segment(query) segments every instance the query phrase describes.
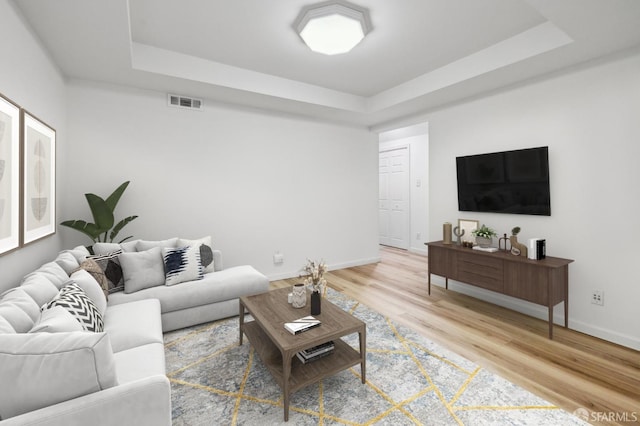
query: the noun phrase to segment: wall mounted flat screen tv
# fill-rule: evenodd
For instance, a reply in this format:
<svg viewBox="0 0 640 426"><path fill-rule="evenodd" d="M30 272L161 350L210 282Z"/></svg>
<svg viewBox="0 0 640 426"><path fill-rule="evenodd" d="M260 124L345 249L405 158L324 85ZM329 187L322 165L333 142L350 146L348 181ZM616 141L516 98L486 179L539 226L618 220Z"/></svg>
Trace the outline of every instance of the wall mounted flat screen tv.
<svg viewBox="0 0 640 426"><path fill-rule="evenodd" d="M457 170L458 202L460 211L504 213L551 216L548 153L548 147L538 147L534 148L458 157L456 158Z"/></svg>

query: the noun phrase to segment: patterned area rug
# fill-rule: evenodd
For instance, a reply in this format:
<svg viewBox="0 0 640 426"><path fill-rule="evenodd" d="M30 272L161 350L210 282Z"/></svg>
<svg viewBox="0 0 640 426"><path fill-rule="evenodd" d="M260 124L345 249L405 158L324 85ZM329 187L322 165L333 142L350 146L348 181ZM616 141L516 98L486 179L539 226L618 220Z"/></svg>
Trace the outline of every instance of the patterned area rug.
<svg viewBox="0 0 640 426"><path fill-rule="evenodd" d="M361 384L359 365L292 394L289 423L283 422L282 391L245 338L242 346L238 346L238 319L234 318L176 331L165 334L165 349L168 375L172 384L173 425L184 425L471 425L587 425L583 421L525 390L428 340L412 330L395 324L381 314L329 288L325 297L367 323L367 384ZM343 339L355 348L359 346L356 333Z"/></svg>

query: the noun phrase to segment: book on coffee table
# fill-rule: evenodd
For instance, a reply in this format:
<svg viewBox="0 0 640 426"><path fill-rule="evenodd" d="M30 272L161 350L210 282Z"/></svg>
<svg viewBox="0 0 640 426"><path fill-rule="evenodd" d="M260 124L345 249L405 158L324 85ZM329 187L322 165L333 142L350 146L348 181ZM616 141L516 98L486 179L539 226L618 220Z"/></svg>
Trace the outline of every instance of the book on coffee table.
<svg viewBox="0 0 640 426"><path fill-rule="evenodd" d="M318 320L312 316L308 316L296 320L293 322L289 322L284 324L285 329L291 333L295 335L305 331L307 331L320 325L320 320Z"/></svg>
<svg viewBox="0 0 640 426"><path fill-rule="evenodd" d="M305 364L331 354L335 348L333 341L330 341L301 351L296 354L300 361Z"/></svg>

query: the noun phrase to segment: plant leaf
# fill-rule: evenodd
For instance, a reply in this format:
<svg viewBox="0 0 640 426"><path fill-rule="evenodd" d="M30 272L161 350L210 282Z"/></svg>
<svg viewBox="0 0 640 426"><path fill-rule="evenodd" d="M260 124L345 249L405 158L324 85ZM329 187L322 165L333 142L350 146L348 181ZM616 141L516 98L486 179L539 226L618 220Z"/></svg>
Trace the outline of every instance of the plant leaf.
<svg viewBox="0 0 640 426"><path fill-rule="evenodd" d="M106 203L112 213L114 212L117 205L121 197L128 185L129 185L130 181L127 181L122 184L106 199Z"/></svg>
<svg viewBox="0 0 640 426"><path fill-rule="evenodd" d="M89 237L95 242L101 233L103 231L94 224L95 223L90 223L83 220L69 220L61 223L60 225L68 227L83 233Z"/></svg>
<svg viewBox="0 0 640 426"><path fill-rule="evenodd" d="M120 221L115 225L110 234L110 242L114 242L113 241L124 226L138 217L137 215L133 215L125 218ZM127 237L130 238L132 237Z"/></svg>
<svg viewBox="0 0 640 426"><path fill-rule="evenodd" d="M85 194L85 195L94 219L96 226L103 232L105 232L112 228L114 223L114 218L113 213L104 200L100 197L91 193Z"/></svg>
<svg viewBox="0 0 640 426"><path fill-rule="evenodd" d="M120 244L132 238L133 238L133 236L129 236L119 241L118 244Z"/></svg>

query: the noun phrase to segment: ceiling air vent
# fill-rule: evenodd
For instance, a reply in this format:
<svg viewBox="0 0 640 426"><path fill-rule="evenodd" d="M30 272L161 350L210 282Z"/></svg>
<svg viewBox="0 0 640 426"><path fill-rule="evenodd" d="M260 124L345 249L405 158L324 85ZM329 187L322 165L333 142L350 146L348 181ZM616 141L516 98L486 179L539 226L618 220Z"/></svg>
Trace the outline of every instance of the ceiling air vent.
<svg viewBox="0 0 640 426"><path fill-rule="evenodd" d="M202 110L202 100L200 99L192 98L178 95L168 94L168 105L172 107L183 108L195 110Z"/></svg>

